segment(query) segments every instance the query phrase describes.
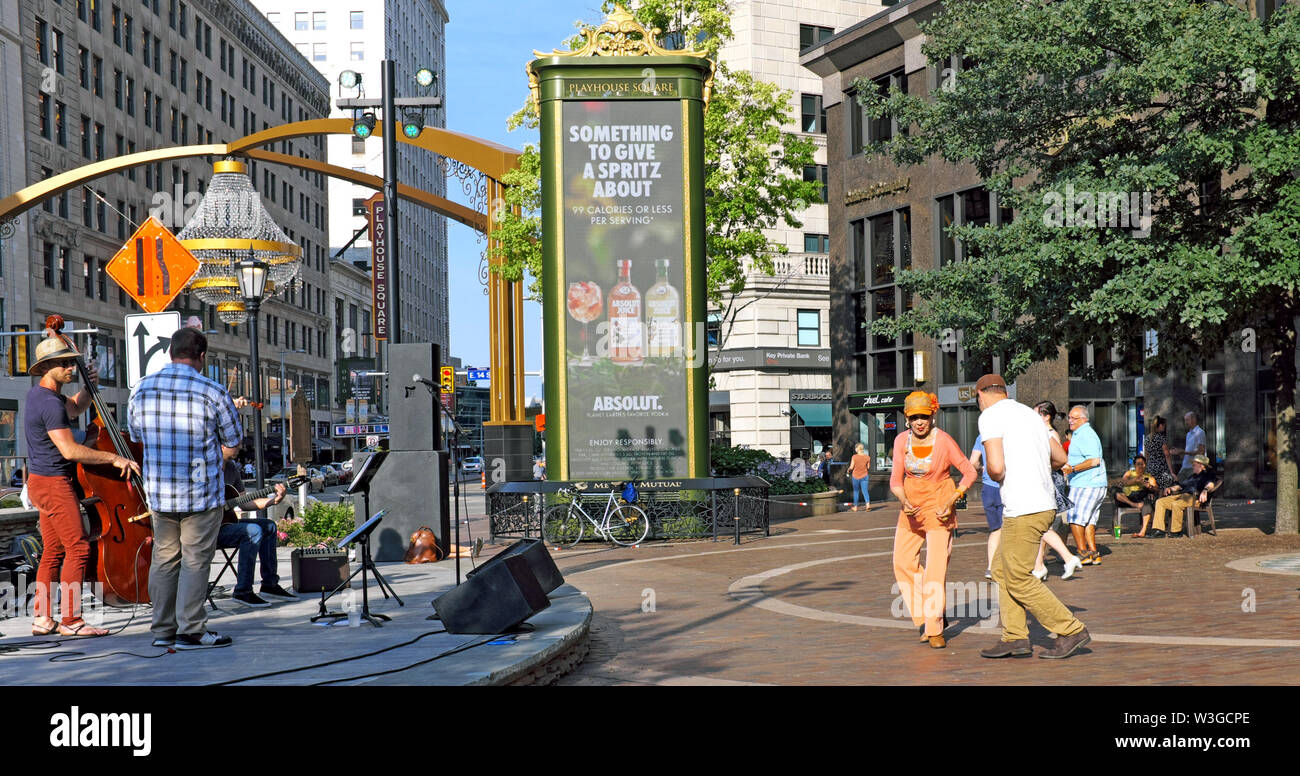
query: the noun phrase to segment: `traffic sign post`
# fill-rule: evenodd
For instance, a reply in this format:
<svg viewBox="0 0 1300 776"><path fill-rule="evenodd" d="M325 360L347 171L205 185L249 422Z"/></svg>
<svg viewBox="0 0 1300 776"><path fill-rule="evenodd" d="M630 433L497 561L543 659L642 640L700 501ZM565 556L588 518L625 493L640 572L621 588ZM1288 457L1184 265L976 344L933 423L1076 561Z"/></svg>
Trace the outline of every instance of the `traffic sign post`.
<svg viewBox="0 0 1300 776"><path fill-rule="evenodd" d="M134 388L144 376L159 371L170 362L169 346L173 334L181 328L180 312L171 311L163 313L126 315L125 322L127 369L127 383L129 388Z"/></svg>
<svg viewBox="0 0 1300 776"><path fill-rule="evenodd" d="M199 261L176 238L167 228L151 216L106 265L105 272L148 313L160 313L167 308L199 269Z"/></svg>

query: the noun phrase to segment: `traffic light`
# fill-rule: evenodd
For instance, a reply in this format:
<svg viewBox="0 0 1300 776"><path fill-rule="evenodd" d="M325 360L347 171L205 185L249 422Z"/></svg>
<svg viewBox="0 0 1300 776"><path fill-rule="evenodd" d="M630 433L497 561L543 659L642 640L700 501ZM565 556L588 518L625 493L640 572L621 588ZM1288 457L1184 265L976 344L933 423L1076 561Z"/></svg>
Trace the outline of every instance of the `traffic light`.
<svg viewBox="0 0 1300 776"><path fill-rule="evenodd" d="M442 392L447 393L454 393L455 389L454 367L450 366L442 366L440 369L440 383Z"/></svg>

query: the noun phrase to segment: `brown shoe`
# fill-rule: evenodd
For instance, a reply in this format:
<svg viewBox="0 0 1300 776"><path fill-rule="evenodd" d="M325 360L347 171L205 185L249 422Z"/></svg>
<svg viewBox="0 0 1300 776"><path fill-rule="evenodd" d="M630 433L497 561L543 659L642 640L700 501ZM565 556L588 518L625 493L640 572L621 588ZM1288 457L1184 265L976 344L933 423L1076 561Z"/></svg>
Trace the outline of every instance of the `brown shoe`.
<svg viewBox="0 0 1300 776"><path fill-rule="evenodd" d="M1000 641L993 647L981 651L981 656L987 658L1024 657L1032 655L1032 648L1029 639L1021 639L1010 641Z"/></svg>
<svg viewBox="0 0 1300 776"><path fill-rule="evenodd" d="M942 649L946 647L946 641L942 635L938 635L929 637L928 642L931 647L937 649Z"/></svg>
<svg viewBox="0 0 1300 776"><path fill-rule="evenodd" d="M1091 638L1086 628L1070 636L1058 636L1054 642L1054 646L1040 653L1038 657L1046 659L1061 659L1068 658L1078 650L1090 643Z"/></svg>

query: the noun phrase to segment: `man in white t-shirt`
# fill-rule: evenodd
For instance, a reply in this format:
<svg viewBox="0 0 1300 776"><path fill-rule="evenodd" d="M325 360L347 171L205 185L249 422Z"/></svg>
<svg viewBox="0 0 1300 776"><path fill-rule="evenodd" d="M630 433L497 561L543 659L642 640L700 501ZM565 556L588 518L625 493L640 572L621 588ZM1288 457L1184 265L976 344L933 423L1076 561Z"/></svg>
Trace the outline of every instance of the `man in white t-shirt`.
<svg viewBox="0 0 1300 776"><path fill-rule="evenodd" d="M1170 451L1175 455L1182 454L1183 456L1180 470L1177 474L1178 481L1186 480L1191 474L1195 456L1206 454L1206 435L1204 429L1199 426L1199 418L1197 412L1189 411L1183 417L1188 430L1185 437L1185 443L1183 448Z"/></svg>
<svg viewBox="0 0 1300 776"><path fill-rule="evenodd" d="M1032 572L1042 536L1051 526L1057 506L1049 467L1065 464L1066 454L1034 410L1009 398L1003 377L987 373L976 382L977 402L981 412L978 423L985 450L986 470L991 478L999 482L1004 511L1001 541L994 557L992 575L999 588L999 603L1003 633L998 644L980 653L984 658L1025 657L1033 654L1024 611L1032 612L1041 625L1057 635L1053 646L1038 655L1043 658L1066 658L1091 641L1087 629Z"/></svg>

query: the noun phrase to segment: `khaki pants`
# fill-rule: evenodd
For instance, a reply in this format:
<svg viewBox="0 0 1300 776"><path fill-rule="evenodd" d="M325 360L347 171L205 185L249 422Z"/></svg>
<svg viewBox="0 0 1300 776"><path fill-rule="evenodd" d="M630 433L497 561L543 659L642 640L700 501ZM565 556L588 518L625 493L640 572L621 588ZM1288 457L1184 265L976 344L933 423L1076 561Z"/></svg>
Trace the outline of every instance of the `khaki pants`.
<svg viewBox="0 0 1300 776"><path fill-rule="evenodd" d="M1155 503L1155 509L1153 523L1153 528L1164 531L1166 516L1172 511L1172 525L1170 533L1180 533L1183 528L1183 523L1186 509L1194 504L1196 497L1190 494L1181 493L1160 498Z"/></svg>
<svg viewBox="0 0 1300 776"><path fill-rule="evenodd" d="M203 634L206 629L206 614L204 608L210 574L210 565L215 552L222 515L221 506L177 519L153 514L154 547L149 589L153 610L152 632L157 637L171 638L178 634Z"/></svg>
<svg viewBox="0 0 1300 776"><path fill-rule="evenodd" d="M1060 636L1074 635L1085 627L1032 572L1042 537L1052 524L1055 511L1050 510L1016 517L1004 517L1001 541L993 559L992 575L999 588L999 606L1003 630L1002 641L1014 641L1029 638L1025 610L1031 612L1043 627Z"/></svg>

